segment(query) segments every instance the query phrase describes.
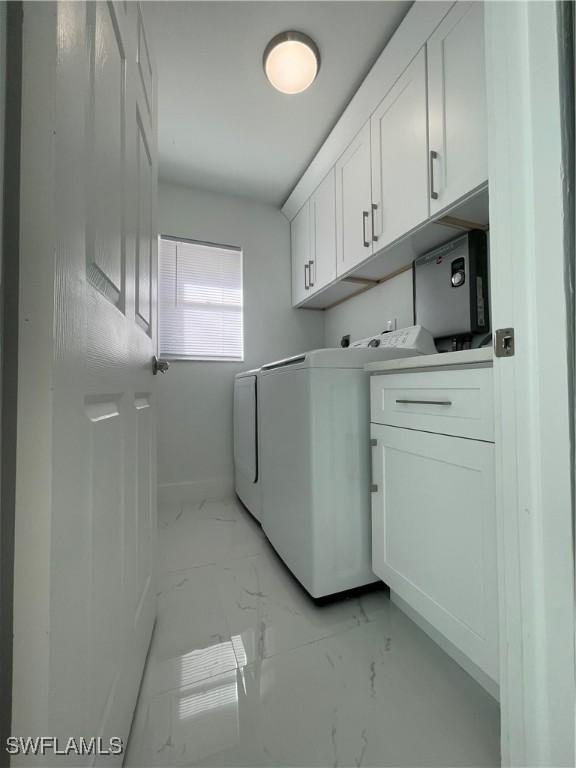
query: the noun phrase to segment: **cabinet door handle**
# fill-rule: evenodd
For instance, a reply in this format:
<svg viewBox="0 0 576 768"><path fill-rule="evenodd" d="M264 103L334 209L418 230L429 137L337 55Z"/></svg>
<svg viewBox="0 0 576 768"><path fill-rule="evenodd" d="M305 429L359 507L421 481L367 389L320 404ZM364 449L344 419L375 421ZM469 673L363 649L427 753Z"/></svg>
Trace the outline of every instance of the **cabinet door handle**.
<svg viewBox="0 0 576 768"><path fill-rule="evenodd" d="M371 450L370 463L370 481L369 488L371 493L375 493L378 492L378 485L373 482L373 459L372 450ZM377 446L377 439L372 438L370 441L370 445L371 449L373 448Z"/></svg>
<svg viewBox="0 0 576 768"><path fill-rule="evenodd" d="M378 241L378 237L375 233L375 212L378 208L377 204L373 203L372 202L371 211L371 221L372 237L372 241L374 242Z"/></svg>
<svg viewBox="0 0 576 768"><path fill-rule="evenodd" d="M368 247L370 246L370 242L366 239L366 223L368 219L369 215L369 211L363 211L362 214L362 225L363 239L363 243L364 247Z"/></svg>
<svg viewBox="0 0 576 768"><path fill-rule="evenodd" d="M309 282L309 263L304 264L304 274L305 290L309 290L310 287Z"/></svg>
<svg viewBox="0 0 576 768"><path fill-rule="evenodd" d="M315 283L315 279L313 282L312 277L313 271L313 267L315 267L315 263L312 259L308 262L309 268L309 288L310 288L314 287ZM314 271L315 273L315 268Z"/></svg>
<svg viewBox="0 0 576 768"><path fill-rule="evenodd" d="M441 401L427 400L405 399L396 399L396 404L419 404L426 405L447 406L452 406L452 401L447 400Z"/></svg>
<svg viewBox="0 0 576 768"><path fill-rule="evenodd" d="M438 199L438 194L435 190L434 185L434 162L438 157L438 153L432 149L429 154L430 154L430 194L431 198L435 200Z"/></svg>

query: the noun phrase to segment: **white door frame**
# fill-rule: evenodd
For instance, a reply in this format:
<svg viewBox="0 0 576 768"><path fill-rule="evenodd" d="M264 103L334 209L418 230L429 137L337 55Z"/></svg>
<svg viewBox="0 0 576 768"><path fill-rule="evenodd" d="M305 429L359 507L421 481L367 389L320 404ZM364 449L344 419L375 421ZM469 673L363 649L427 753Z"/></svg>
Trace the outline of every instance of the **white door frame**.
<svg viewBox="0 0 576 768"><path fill-rule="evenodd" d="M12 699L14 530L15 511L16 441L16 412L18 389L18 314L20 158L21 100L22 10L20 2L0 4L0 126L1 203L0 208L1 226L0 328L1 340L0 365L1 436L0 453L0 766L9 765L9 757L4 748L11 729Z"/></svg>
<svg viewBox="0 0 576 768"><path fill-rule="evenodd" d="M571 446L573 393L570 385L571 304L565 285L567 230L574 222L566 194L567 181L574 175L563 154L562 134L572 115L566 116L560 71L564 51L558 25L561 4L553 2L487 2L485 19L489 150L492 300L494 328L515 327L516 356L494 360L497 411L497 503L499 530L499 581L501 640L502 759L505 765L574 766L574 563L572 490L573 472Z"/></svg>

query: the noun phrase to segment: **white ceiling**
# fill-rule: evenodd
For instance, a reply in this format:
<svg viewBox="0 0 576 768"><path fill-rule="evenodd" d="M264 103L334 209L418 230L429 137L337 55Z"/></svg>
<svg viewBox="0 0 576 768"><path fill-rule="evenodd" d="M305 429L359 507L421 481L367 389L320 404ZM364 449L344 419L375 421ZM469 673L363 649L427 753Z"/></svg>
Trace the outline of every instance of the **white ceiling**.
<svg viewBox="0 0 576 768"><path fill-rule="evenodd" d="M241 1L173 2L143 2L145 21L157 61L159 104L159 157L161 178L196 187L239 195L281 206L412 3L392 1L355 1L245 2ZM320 48L321 68L314 85L302 95L287 96L275 91L265 78L262 66L263 49L275 33L294 28L311 36Z"/></svg>

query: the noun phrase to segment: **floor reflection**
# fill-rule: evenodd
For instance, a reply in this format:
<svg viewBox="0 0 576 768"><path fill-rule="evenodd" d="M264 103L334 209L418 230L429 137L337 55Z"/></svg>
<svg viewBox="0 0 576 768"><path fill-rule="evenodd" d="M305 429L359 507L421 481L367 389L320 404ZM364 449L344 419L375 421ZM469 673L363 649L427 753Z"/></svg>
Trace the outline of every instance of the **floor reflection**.
<svg viewBox="0 0 576 768"><path fill-rule="evenodd" d="M328 766L498 766L498 705L388 600L387 592L373 592L320 607L309 601L242 508L232 501L206 503L200 507L168 515L169 524L160 533L163 554L158 589L158 620L125 762L126 768L183 768L187 766L324 768ZM182 566L198 559L207 564L182 571Z"/></svg>

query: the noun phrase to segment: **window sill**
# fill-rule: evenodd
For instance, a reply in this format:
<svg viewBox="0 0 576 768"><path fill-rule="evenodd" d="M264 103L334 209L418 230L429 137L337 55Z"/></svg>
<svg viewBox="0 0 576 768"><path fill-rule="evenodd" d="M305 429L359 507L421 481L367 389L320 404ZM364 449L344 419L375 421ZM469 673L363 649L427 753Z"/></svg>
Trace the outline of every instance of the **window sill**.
<svg viewBox="0 0 576 768"><path fill-rule="evenodd" d="M163 354L159 354L159 358L171 362L181 362L222 363L243 363L245 358L205 357L196 357L174 356Z"/></svg>

